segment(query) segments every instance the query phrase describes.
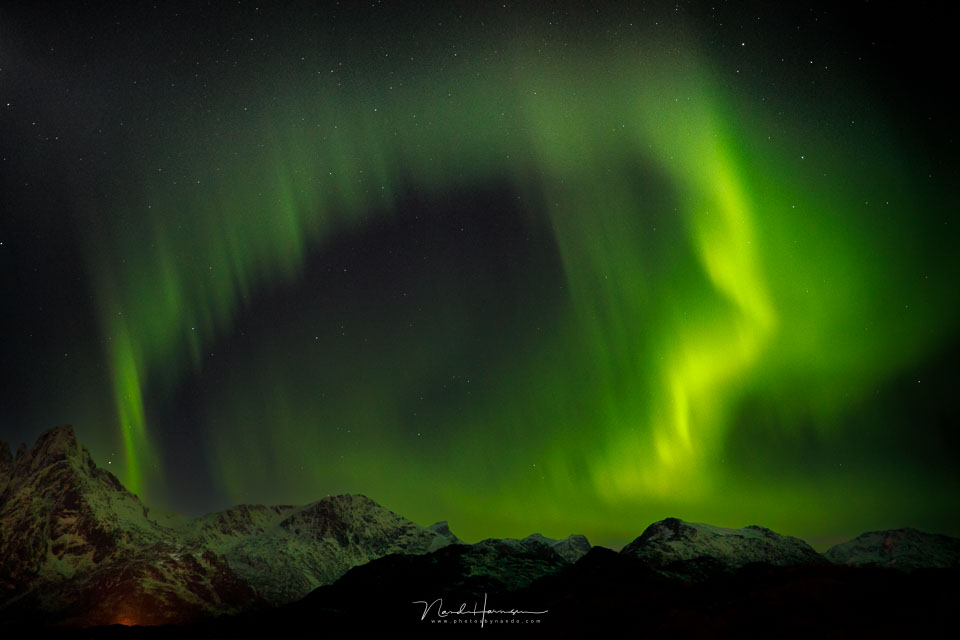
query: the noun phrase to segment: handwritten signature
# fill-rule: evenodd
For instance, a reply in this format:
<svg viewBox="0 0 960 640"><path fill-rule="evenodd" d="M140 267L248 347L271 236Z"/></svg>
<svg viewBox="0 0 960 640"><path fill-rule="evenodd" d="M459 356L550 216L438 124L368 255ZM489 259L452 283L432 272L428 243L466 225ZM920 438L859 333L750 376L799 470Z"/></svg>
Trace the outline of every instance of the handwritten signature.
<svg viewBox="0 0 960 640"><path fill-rule="evenodd" d="M487 609L487 594L485 593L482 608L477 609L477 603L474 603L473 609L468 609L466 603L461 604L458 610L449 610L443 609L443 602L442 598L438 598L431 602L425 601L414 601L413 604L420 604L424 605L424 611L421 620L425 619L432 609L436 608L436 615L440 618L446 618L450 616L457 616L468 615L475 616L479 615L481 628L485 625L487 614L495 614L516 616L519 615L542 615L548 613L548 610L540 611L528 611L516 609Z"/></svg>

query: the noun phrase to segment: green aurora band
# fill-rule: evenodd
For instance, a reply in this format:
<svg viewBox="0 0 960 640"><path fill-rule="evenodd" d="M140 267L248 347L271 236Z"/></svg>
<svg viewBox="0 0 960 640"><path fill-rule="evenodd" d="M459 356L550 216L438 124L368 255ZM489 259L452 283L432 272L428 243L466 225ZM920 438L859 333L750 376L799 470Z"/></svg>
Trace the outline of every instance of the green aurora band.
<svg viewBox="0 0 960 640"><path fill-rule="evenodd" d="M169 402L185 379L201 374L207 354L231 334L240 315L256 312L263 290L309 286L299 279L309 257L371 223L401 214L405 194L440 203L492 184L508 184L530 229L543 222L551 229L566 285L545 332L504 338L501 354L430 418L444 429L418 439L400 429L413 399L466 337L468 320L451 300L435 325L379 339L363 354L330 348L328 363L342 373L338 397L322 396L316 366L296 360L295 332L274 336L203 399L207 422L200 437L213 475L231 501L308 501L334 491L361 491L414 520L447 519L464 538L527 534L532 525L557 536L580 530L597 542L624 542L653 520L670 515L737 526L755 522L814 538L882 520L889 504L898 519L914 513L910 493L938 480L906 481L917 469L873 456L850 476L832 459L814 467L786 462L797 439L812 437L830 451L872 394L955 337L957 295L948 282L957 265L938 248L938 227L913 212L942 206L917 180L910 149L899 145L881 111L838 98L830 118L855 105L860 123L824 137L744 96L704 60L648 39L635 47L558 49L535 55L519 46L482 67L458 68L457 58L367 64L359 71L340 68L310 85L279 69L264 86L216 113L231 120L212 134L201 122L140 154L107 222L90 237L90 249L124 455L118 474L130 490L160 500L167 466L151 426L152 408ZM735 457L730 442L760 433L753 461Z"/></svg>

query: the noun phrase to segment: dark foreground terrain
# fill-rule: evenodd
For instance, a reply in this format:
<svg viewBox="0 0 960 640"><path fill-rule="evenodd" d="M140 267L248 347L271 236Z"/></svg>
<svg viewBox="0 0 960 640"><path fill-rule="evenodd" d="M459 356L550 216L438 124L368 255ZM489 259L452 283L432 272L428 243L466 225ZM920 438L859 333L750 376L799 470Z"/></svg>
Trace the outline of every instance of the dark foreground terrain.
<svg viewBox="0 0 960 640"><path fill-rule="evenodd" d="M181 626L133 627L114 626L60 631L66 637L325 637L342 633L452 633L469 632L566 635L573 632L612 631L621 627L645 637L688 635L702 637L761 636L768 637L916 637L920 634L951 632L960 604L960 572L950 569L919 570L908 573L886 568L818 565L784 568L758 564L701 582L682 581L653 572L641 562L598 546L574 564L522 588L511 589L495 578L464 576L462 560L467 547L455 546L424 556L387 556L351 570L335 584L319 588L301 601L280 608ZM5 637L17 637L29 630L12 628ZM503 613L514 610L545 613Z"/></svg>

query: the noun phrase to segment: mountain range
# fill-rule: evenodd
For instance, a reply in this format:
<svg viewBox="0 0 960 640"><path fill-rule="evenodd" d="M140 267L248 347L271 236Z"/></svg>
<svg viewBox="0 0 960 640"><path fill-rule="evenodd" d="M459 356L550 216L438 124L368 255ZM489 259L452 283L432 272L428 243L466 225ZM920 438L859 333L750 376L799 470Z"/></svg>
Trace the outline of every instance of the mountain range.
<svg viewBox="0 0 960 640"><path fill-rule="evenodd" d="M193 636L281 635L322 623L326 628L437 629L469 624L565 629L634 622L660 631L707 630L721 635L733 629L847 630L853 633L949 623L945 613L960 606L960 539L909 529L866 533L820 554L803 541L756 525L734 530L670 518L652 524L619 552L592 546L582 534L556 540L535 534L522 539L490 539L466 545L442 521L425 528L360 495L329 496L305 506L242 505L196 518L153 511L106 470L98 467L68 425L44 432L31 449L22 444L13 456L7 443L0 442L0 631L34 627L118 629L149 625Z"/></svg>

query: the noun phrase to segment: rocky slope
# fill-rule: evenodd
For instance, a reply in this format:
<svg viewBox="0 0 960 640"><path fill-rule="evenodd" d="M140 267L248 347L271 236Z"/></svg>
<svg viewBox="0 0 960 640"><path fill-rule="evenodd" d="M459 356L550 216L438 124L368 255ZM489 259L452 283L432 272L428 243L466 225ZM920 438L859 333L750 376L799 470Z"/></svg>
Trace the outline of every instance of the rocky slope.
<svg viewBox="0 0 960 640"><path fill-rule="evenodd" d="M5 475L6 482L0 493L0 598L5 609L69 616L92 601L118 612L126 607L116 599L127 592L131 582L142 578L143 566L135 560L148 549L157 556L172 548L173 532L150 519L148 511L138 498L126 491L113 475L96 467L86 449L78 445L70 428L59 428L43 433L31 450L22 444ZM144 589L141 597L163 601L169 595L158 589ZM190 572L197 578L207 571L199 559ZM107 619L95 615L93 619L103 622ZM111 566L118 567L115 571L104 570Z"/></svg>
<svg viewBox="0 0 960 640"><path fill-rule="evenodd" d="M181 622L206 616L272 606L299 599L318 586L331 583L354 566L391 553L425 553L457 541L444 524L427 529L385 509L364 496L335 496L302 507L243 505L195 519L156 515L111 474L95 465L87 449L77 443L72 428L64 426L43 433L31 450L22 444L14 458L5 442L0 444L0 619L42 619L82 625L125 623L151 624Z"/></svg>
<svg viewBox="0 0 960 640"><path fill-rule="evenodd" d="M271 604L279 604L300 598L319 586L332 583L352 567L389 554L422 554L445 546L456 540L455 536L441 534L432 529L422 527L389 511L363 495L345 495L325 499L306 506L282 512L273 525L241 536L232 536L228 545L221 544L221 552L228 564L241 579Z"/></svg>
<svg viewBox="0 0 960 640"><path fill-rule="evenodd" d="M718 574L729 573L753 563L763 563L775 566L784 567L823 562L823 558L804 541L794 537L781 535L763 527L751 526L741 529L728 529L705 524L685 522L675 518L669 518L649 526L642 535L623 548L621 554L638 559L662 575L689 580L704 579Z"/></svg>
<svg viewBox="0 0 960 640"><path fill-rule="evenodd" d="M937 534L930 534L911 528L871 532L865 533L850 541L836 545L823 554L831 562L853 566L874 565L882 567L910 570L924 568L960 568L960 539Z"/></svg>

